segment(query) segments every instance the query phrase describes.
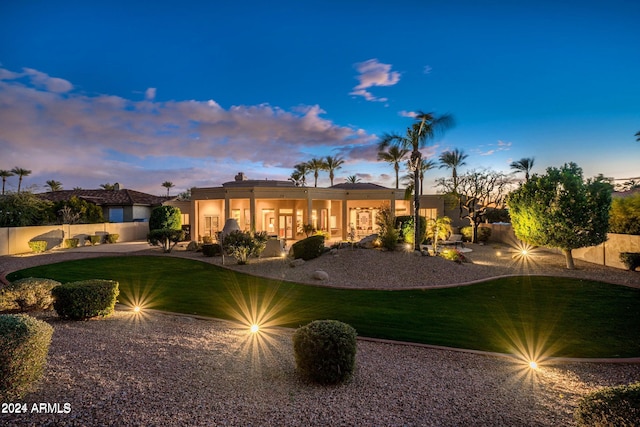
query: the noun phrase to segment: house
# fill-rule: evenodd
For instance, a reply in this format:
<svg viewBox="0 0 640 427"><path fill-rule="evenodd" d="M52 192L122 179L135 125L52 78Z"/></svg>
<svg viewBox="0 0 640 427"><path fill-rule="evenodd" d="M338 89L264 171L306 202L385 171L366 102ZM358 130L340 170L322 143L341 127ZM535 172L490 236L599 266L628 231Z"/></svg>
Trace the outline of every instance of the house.
<svg viewBox="0 0 640 427"><path fill-rule="evenodd" d="M380 208L387 204L396 216L412 214L412 202L404 199L404 190L387 188L373 183L343 183L326 188L298 187L289 181L267 180L249 180L240 172L234 181L226 182L219 187L191 188L191 207L185 216L190 219L191 234L193 239L200 239L205 236L213 236L224 227L226 219L235 217L241 229L267 232L270 236L288 240L297 240L303 238L302 225L310 224L317 230L325 231L332 239L347 240L351 230L355 232L355 239L377 232L376 217ZM420 196L425 203L421 205L420 214L430 219L444 215L446 211L443 196Z"/></svg>
<svg viewBox="0 0 640 427"><path fill-rule="evenodd" d="M63 190L37 194L43 199L54 202L67 201L74 197L81 199L94 204L102 208L105 220L116 223L125 222L146 221L150 218L151 210L155 207L160 206L169 199L168 197L156 196L129 189L122 189L117 183L114 190L96 189L98 190L86 190L82 189L72 190Z"/></svg>

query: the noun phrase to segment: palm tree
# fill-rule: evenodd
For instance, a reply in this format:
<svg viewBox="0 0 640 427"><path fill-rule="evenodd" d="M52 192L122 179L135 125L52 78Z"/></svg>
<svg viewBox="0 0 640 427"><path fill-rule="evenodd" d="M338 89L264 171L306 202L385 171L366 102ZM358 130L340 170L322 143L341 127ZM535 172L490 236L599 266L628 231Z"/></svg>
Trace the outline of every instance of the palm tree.
<svg viewBox="0 0 640 427"><path fill-rule="evenodd" d="M5 189L6 179L9 177L14 175L11 171L5 170L0 170L0 177L2 177L2 195L6 194L5 193Z"/></svg>
<svg viewBox="0 0 640 427"><path fill-rule="evenodd" d="M62 183L58 181L54 180L50 180L46 181L46 186L49 187L50 192L53 192L62 190Z"/></svg>
<svg viewBox="0 0 640 427"><path fill-rule="evenodd" d="M469 156L463 152L463 150L454 149L454 150L442 152L439 158L440 164L441 162L440 168L447 168L452 169L453 187L453 191L457 192L458 180L457 168L466 164L465 159Z"/></svg>
<svg viewBox="0 0 640 427"><path fill-rule="evenodd" d="M636 138L636 141L639 142L640 142L640 131L639 131L635 134Z"/></svg>
<svg viewBox="0 0 640 427"><path fill-rule="evenodd" d="M510 165L511 169L516 171L525 173L525 182L529 182L530 172L534 165L534 157L530 158L523 158L517 161L512 162Z"/></svg>
<svg viewBox="0 0 640 427"><path fill-rule="evenodd" d="M345 161L339 156L333 157L328 155L325 159L326 168L329 172L330 186L333 186L334 178L334 171L341 168L341 166Z"/></svg>
<svg viewBox="0 0 640 427"><path fill-rule="evenodd" d="M314 183L314 187L317 187L317 183L320 170L321 171L327 170L327 165L325 159L313 158L311 160L307 162L307 165L310 170L314 172L314 177L315 181Z"/></svg>
<svg viewBox="0 0 640 427"><path fill-rule="evenodd" d="M412 126L407 129L406 136L396 135L385 135L380 143L379 147L385 147L391 145L396 145L400 147L411 151L410 163L412 172L414 173L414 185L419 185L420 179L420 167L422 160L422 156L420 149L425 146L427 142L433 139L438 135L454 125L454 121L453 116L446 114L438 116L431 112L426 113L418 110L415 117L416 122ZM420 250L420 223L419 208L420 204L419 197L420 190L415 188L413 201L414 217L414 245L415 250Z"/></svg>
<svg viewBox="0 0 640 427"><path fill-rule="evenodd" d="M166 181L161 184L161 185L167 189L167 196L168 198L169 194L170 189L174 187L174 185L173 183L169 181Z"/></svg>
<svg viewBox="0 0 640 427"><path fill-rule="evenodd" d="M21 189L21 184L24 176L26 176L30 175L32 171L30 170L25 169L17 167L15 167L10 171L15 175L19 175L18 192L19 194Z"/></svg>
<svg viewBox="0 0 640 427"><path fill-rule="evenodd" d="M427 171L435 168L436 164L435 161L422 159L421 163L419 167L420 193L420 195L423 195L424 182L424 178Z"/></svg>
<svg viewBox="0 0 640 427"><path fill-rule="evenodd" d="M289 180L293 181L296 186L301 187L306 186L306 175L310 172L307 162L296 164Z"/></svg>
<svg viewBox="0 0 640 427"><path fill-rule="evenodd" d="M359 177L356 176L358 175L351 175L346 178L346 182L349 183L353 184L357 183L361 181Z"/></svg>
<svg viewBox="0 0 640 427"><path fill-rule="evenodd" d="M425 173L429 170L435 168L435 161L422 159L419 168L419 179L420 195L423 195L424 181ZM415 188L414 181L415 177L413 173L409 173L403 176L403 181L406 185L405 194L405 200L409 200ZM410 162L407 162L408 170L411 167Z"/></svg>
<svg viewBox="0 0 640 427"><path fill-rule="evenodd" d="M400 164L403 160L409 151L408 149L402 148L396 145L388 146L387 138L393 138L393 135L384 135L382 139L379 144L378 160L387 162L393 165L394 167L396 178L396 189L400 188L399 187L399 174Z"/></svg>

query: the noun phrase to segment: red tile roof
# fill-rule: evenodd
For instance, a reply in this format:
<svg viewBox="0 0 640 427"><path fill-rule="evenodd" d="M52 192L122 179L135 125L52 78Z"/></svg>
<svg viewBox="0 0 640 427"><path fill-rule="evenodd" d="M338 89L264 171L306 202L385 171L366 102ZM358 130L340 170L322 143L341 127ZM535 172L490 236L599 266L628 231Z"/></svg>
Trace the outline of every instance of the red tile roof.
<svg viewBox="0 0 640 427"><path fill-rule="evenodd" d="M108 190L101 189L97 190L63 190L37 194L41 198L55 202L70 200L74 196L100 206L131 206L135 205L150 206L159 206L165 201L173 199L173 197L156 196L129 189L113 190Z"/></svg>

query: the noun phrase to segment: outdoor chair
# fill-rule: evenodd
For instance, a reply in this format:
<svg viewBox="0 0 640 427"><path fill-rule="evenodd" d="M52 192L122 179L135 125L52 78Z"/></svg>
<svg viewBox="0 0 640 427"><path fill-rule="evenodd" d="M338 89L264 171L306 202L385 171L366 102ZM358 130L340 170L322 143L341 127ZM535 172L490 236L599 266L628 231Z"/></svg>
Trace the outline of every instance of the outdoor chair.
<svg viewBox="0 0 640 427"><path fill-rule="evenodd" d="M464 247L464 243L462 239L464 237L460 234L452 234L445 240L438 242L442 245L452 245L455 247Z"/></svg>

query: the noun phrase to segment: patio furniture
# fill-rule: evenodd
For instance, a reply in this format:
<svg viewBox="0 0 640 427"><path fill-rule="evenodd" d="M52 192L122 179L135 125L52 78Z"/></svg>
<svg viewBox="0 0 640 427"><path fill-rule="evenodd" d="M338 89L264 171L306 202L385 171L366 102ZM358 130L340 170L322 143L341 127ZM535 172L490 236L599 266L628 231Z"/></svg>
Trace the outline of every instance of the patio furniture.
<svg viewBox="0 0 640 427"><path fill-rule="evenodd" d="M441 245L449 246L453 245L455 247L460 247L464 248L464 243L462 239L463 238L462 234L452 234L445 240L443 240L438 243Z"/></svg>

